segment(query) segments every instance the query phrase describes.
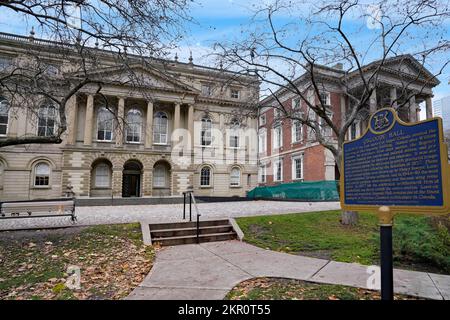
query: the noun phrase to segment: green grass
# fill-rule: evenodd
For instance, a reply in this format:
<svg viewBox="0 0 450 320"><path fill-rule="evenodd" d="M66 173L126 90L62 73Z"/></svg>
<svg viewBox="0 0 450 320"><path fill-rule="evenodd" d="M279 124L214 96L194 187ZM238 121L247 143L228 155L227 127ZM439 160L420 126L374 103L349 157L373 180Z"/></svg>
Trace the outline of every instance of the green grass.
<svg viewBox="0 0 450 320"><path fill-rule="evenodd" d="M237 221L245 235L244 240L260 247L278 251L319 257L344 262L355 262L368 265L379 263L379 233L378 220L376 214L360 213L358 226L345 226L339 223L341 211L325 211L308 213L238 218ZM435 272L450 273L450 240L448 230L443 226L439 227L433 226L432 219L428 217L409 215L396 215L394 226L394 242L395 264L414 269L426 268Z"/></svg>
<svg viewBox="0 0 450 320"><path fill-rule="evenodd" d="M227 300L380 300L380 292L363 289L339 285L320 284L297 280L277 278L257 278L242 282L230 291L225 298ZM395 299L416 299L403 295L395 295Z"/></svg>

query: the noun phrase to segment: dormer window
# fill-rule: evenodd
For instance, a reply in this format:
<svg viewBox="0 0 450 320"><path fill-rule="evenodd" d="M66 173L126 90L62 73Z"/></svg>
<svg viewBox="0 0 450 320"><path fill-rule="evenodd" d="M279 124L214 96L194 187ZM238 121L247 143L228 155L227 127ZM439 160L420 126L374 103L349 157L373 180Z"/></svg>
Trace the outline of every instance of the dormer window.
<svg viewBox="0 0 450 320"><path fill-rule="evenodd" d="M231 89L231 98L234 99L239 99L240 97L240 91L236 89Z"/></svg>

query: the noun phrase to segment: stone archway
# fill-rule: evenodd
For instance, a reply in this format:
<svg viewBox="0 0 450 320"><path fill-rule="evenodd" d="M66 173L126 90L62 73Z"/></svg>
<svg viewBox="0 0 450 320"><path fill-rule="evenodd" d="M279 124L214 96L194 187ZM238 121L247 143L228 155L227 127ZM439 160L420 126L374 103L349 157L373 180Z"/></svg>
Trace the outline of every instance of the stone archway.
<svg viewBox="0 0 450 320"><path fill-rule="evenodd" d="M171 196L171 166L167 161L161 160L155 163L153 169L153 175L152 196Z"/></svg>
<svg viewBox="0 0 450 320"><path fill-rule="evenodd" d="M122 182L122 197L141 197L142 174L142 170L143 166L139 161L135 160L128 160L124 165L123 171Z"/></svg>

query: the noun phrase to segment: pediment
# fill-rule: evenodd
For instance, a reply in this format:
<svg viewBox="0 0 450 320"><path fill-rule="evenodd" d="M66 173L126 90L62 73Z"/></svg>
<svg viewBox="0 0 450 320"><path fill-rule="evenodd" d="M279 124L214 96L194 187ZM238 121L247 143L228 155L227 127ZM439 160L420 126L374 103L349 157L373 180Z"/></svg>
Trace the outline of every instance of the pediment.
<svg viewBox="0 0 450 320"><path fill-rule="evenodd" d="M169 74L164 73L160 70L155 68L139 65L133 65L135 66L119 67L109 67L97 69L89 73L90 77L100 80L107 83L129 86L136 86L141 87L156 88L164 90L173 90L198 93L196 89Z"/></svg>
<svg viewBox="0 0 450 320"><path fill-rule="evenodd" d="M396 74L401 74L410 76L412 78L424 81L428 81L434 78L434 75L430 72L418 61L409 55L405 55L394 58L389 59L384 66ZM433 82L439 82L435 78Z"/></svg>

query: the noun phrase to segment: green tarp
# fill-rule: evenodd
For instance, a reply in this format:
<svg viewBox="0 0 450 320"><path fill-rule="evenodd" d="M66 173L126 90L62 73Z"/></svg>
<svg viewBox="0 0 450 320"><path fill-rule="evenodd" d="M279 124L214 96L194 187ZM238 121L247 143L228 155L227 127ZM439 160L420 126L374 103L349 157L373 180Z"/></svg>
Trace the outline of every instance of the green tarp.
<svg viewBox="0 0 450 320"><path fill-rule="evenodd" d="M313 182L297 182L280 184L275 186L263 186L257 187L247 193L247 197L251 199L278 199L312 201L339 201L339 195L337 189L337 181L315 181Z"/></svg>

